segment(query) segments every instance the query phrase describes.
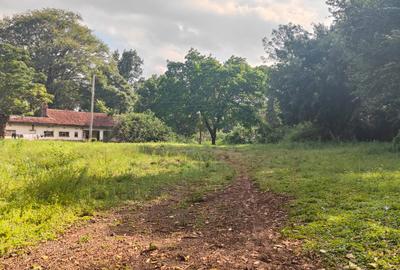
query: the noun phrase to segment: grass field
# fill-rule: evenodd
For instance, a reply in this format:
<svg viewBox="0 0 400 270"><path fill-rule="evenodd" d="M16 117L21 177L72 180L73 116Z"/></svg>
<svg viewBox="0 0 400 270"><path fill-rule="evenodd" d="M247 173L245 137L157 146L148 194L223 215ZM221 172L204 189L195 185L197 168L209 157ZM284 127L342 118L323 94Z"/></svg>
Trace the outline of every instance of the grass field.
<svg viewBox="0 0 400 270"><path fill-rule="evenodd" d="M0 141L0 255L37 242L41 240L51 239L73 222L90 216L97 210L104 209L131 201L139 202L163 196L176 186L188 185L197 193L218 188L231 180L234 173L225 164L218 162L208 148L202 148L195 146L149 144L143 145L135 144L118 144L50 142Z"/></svg>
<svg viewBox="0 0 400 270"><path fill-rule="evenodd" d="M290 208L291 220L290 224L284 231L287 236L304 240L308 249L319 253L334 270L339 265L350 265L355 269L355 265L367 269L400 269L400 158L398 154L390 152L391 145L380 143L365 144L317 145L304 145L250 146L238 148L245 156L254 178L263 190L269 190L287 194L293 198Z"/></svg>
<svg viewBox="0 0 400 270"><path fill-rule="evenodd" d="M87 219L97 211L133 201L137 203L167 195L172 189L182 186L189 187L194 197L228 184L234 175L233 169L216 159L213 148L206 146L167 144L120 144L6 141L0 141L0 255L43 240L53 238L70 224L81 219ZM252 177L262 189L287 194L290 198L290 221L284 231L286 237L304 240L305 249L320 254L328 268L336 269L340 266L350 265L356 270L356 265L364 269L400 269L400 155L390 151L390 145L382 143L320 144L260 145L216 148L241 153L243 162L248 166Z"/></svg>

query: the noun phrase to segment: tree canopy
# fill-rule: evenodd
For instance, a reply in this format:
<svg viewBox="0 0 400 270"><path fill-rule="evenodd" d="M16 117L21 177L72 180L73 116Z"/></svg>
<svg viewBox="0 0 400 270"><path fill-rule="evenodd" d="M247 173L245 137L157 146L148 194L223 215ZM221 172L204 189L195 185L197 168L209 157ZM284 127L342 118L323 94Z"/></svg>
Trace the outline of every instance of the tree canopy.
<svg viewBox="0 0 400 270"><path fill-rule="evenodd" d="M305 122L310 122L319 129L321 138L330 139L380 139L385 140L393 138L400 127L400 78L399 74L400 52L400 2L387 0L371 1L362 1L328 0L335 22L328 28L321 25L315 26L313 32L306 31L301 26L292 24L284 25L273 31L271 38L264 39L264 45L268 59L273 59L275 63L271 69L268 96L272 107L278 104L278 115L285 125L294 125Z"/></svg>
<svg viewBox="0 0 400 270"><path fill-rule="evenodd" d="M257 108L262 102L262 95L266 80L266 73L264 69L251 67L244 59L237 57L232 57L223 64L213 57L200 54L197 50L191 49L186 56L184 62L168 62L166 73L160 77L152 77L149 81L145 82L139 90L139 105L142 110L152 110L178 133L186 135L195 133L197 120L201 119L209 133L213 144L215 144L218 131L229 125L242 122L250 125L256 116Z"/></svg>
<svg viewBox="0 0 400 270"><path fill-rule="evenodd" d="M117 62L118 69L123 78L131 84L133 84L138 81L141 77L143 73L143 69L142 67L144 62L143 61L138 54L136 50L124 50L122 54L120 55L118 51L115 51L113 55L114 58Z"/></svg>
<svg viewBox="0 0 400 270"><path fill-rule="evenodd" d="M92 74L96 73L99 79L98 97L108 106L113 109L119 111L133 104L134 97L132 86L127 83L124 74L120 74L117 65L119 64L113 58L106 45L93 35L92 31L83 24L80 16L72 12L56 9L42 9L16 15L12 17L7 17L0 21L0 43L8 43L16 47L26 49L31 57L32 67L38 72L45 75L39 82L45 86L48 92L54 96L54 100L51 106L56 108L75 109L89 109L87 98L90 91ZM116 104L115 100L121 101L123 105Z"/></svg>
<svg viewBox="0 0 400 270"><path fill-rule="evenodd" d="M23 50L14 47L8 44L0 44L0 137L4 137L4 128L9 116L12 114L20 114L33 113L42 103L51 101L51 96L46 92L46 88L41 84L37 82L42 77L41 74L37 74L33 68L29 66L30 62L29 55Z"/></svg>

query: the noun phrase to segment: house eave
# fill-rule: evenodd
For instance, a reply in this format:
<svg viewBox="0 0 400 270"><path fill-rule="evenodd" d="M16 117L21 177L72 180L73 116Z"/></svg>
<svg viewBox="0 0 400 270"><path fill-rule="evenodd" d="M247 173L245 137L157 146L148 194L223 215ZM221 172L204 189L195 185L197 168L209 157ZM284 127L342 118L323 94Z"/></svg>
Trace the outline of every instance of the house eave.
<svg viewBox="0 0 400 270"><path fill-rule="evenodd" d="M14 125L18 124L25 125L45 126L54 127L52 126L63 127L72 127L77 128L88 129L91 127L88 125L75 125L71 124L65 125L66 124L48 123L40 123L30 122L12 121L8 121L7 123ZM106 126L93 126L94 129L111 129L114 127Z"/></svg>

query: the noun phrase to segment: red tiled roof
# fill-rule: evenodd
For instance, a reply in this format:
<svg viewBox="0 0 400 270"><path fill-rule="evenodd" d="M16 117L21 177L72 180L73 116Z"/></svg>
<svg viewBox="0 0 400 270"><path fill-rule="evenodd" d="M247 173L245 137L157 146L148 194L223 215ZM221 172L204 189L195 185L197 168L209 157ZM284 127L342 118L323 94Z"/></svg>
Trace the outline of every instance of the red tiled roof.
<svg viewBox="0 0 400 270"><path fill-rule="evenodd" d="M47 117L33 117L15 116L11 116L8 123L23 123L43 125L54 125L71 126L90 127L90 112L81 112L66 110L47 109ZM104 113L94 113L94 117L93 126L98 127L110 128L114 126L114 121L112 117Z"/></svg>

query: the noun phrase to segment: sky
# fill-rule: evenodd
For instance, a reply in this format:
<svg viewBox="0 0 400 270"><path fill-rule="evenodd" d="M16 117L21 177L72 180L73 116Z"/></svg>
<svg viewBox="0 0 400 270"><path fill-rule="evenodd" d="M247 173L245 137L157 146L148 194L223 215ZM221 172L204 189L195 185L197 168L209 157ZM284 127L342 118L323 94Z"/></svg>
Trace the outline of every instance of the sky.
<svg viewBox="0 0 400 270"><path fill-rule="evenodd" d="M262 38L271 35L272 30L280 24L285 24L291 22L302 25L308 29L312 29L312 23L320 23L329 24L330 20L328 9L324 0L83 0L0 0L0 17L10 16L14 14L47 7L66 9L79 13L83 18L83 22L102 40L113 50L136 49L144 61L144 74L147 78L152 74L161 74L166 70L166 60L177 61L182 61L190 48L195 48L205 54L211 54L221 61L227 60L230 56L234 55L246 58L252 66L262 64L261 57L263 53Z"/></svg>

